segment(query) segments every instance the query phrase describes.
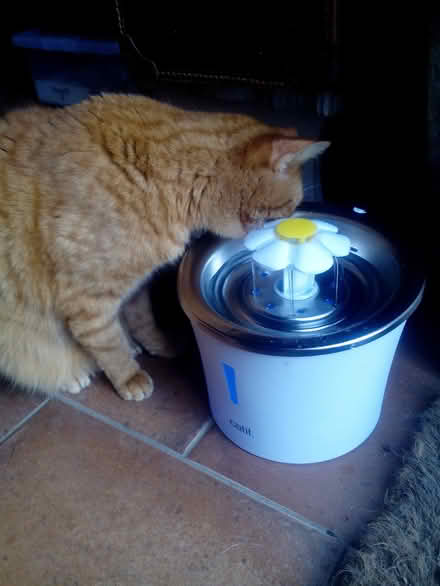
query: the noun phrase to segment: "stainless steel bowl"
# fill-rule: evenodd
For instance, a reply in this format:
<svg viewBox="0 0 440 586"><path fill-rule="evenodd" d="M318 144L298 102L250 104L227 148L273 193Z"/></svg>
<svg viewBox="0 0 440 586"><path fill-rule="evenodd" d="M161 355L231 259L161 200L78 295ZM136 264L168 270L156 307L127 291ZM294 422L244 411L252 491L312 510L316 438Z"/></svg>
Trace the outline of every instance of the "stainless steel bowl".
<svg viewBox="0 0 440 586"><path fill-rule="evenodd" d="M321 294L318 298L298 304L295 315L287 316L283 311L282 305L270 315L257 309L252 299L251 268L250 254L241 240L228 240L210 236L200 239L184 256L179 271L179 296L184 311L191 319L212 332L227 339L229 343L262 354L295 356L320 354L340 351L367 343L385 334L406 320L420 303L424 288L424 280L420 269L397 244L380 233L371 225L367 215L360 215L354 211L335 211L323 206L314 209L309 206L298 210L295 216L323 220L336 225L341 233L347 235L351 241L351 254L338 260L338 269L343 276L343 280L332 281L331 276L324 274L318 277ZM326 293L336 286L340 287L337 306L326 302Z"/></svg>

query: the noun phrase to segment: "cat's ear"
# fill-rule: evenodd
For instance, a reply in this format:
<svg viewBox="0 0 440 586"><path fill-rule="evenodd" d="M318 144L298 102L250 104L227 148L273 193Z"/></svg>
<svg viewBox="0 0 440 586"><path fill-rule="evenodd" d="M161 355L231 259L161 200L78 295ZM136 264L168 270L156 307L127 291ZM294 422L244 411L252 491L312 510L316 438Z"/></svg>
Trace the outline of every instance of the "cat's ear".
<svg viewBox="0 0 440 586"><path fill-rule="evenodd" d="M280 174L287 174L290 166L299 165L323 153L331 144L326 141L316 141L304 139L294 139L278 138L273 140L270 164L273 171Z"/></svg>

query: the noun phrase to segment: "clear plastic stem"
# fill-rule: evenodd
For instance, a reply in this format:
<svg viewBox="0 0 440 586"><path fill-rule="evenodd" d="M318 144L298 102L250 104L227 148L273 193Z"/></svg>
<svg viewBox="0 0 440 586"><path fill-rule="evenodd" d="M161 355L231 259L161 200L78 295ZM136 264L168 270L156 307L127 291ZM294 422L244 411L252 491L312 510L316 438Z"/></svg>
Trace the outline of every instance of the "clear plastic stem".
<svg viewBox="0 0 440 586"><path fill-rule="evenodd" d="M315 278L313 274L306 273L297 270L290 266L283 270L283 297L292 301L303 298L314 290Z"/></svg>

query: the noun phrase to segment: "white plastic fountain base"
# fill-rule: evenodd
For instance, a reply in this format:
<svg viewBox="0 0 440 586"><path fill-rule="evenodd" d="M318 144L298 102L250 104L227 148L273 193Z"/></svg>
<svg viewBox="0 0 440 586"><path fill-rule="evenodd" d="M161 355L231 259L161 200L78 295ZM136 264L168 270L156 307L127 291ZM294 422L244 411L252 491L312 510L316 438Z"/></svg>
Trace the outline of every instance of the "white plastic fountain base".
<svg viewBox="0 0 440 586"><path fill-rule="evenodd" d="M270 223L261 230L252 232L242 241L215 239L200 243L185 255L179 270L179 295L184 310L191 321L202 359L212 414L223 433L241 448L263 458L291 464L317 463L341 456L361 445L374 430L380 417L390 368L406 321L422 299L424 281L417 267L411 265L405 253L356 215L302 211L293 218Z"/></svg>
<svg viewBox="0 0 440 586"><path fill-rule="evenodd" d="M367 344L336 353L301 357L272 356L254 353L229 345L194 322L193 327L201 354L207 385L211 410L215 421L226 436L243 449L258 456L279 462L300 464L320 462L338 457L356 448L367 439L377 425L381 412L384 394L391 365L405 322L386 335Z"/></svg>

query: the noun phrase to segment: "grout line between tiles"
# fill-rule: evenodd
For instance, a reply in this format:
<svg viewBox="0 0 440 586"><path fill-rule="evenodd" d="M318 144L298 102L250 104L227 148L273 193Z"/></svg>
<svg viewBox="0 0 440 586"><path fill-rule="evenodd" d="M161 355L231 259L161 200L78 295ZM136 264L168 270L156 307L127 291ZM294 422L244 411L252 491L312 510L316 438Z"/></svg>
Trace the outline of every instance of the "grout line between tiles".
<svg viewBox="0 0 440 586"><path fill-rule="evenodd" d="M5 434L0 437L0 445L7 441L10 437L16 433L23 425L43 408L51 399L47 398L43 400L43 401L16 424Z"/></svg>
<svg viewBox="0 0 440 586"><path fill-rule="evenodd" d="M332 531L310 520L291 509L278 503L226 476L206 466L187 457L181 453L150 437L134 430L105 415L91 409L64 396L56 394L54 398L67 405L140 441L147 445L160 451L185 464L195 470L210 477L220 483L231 488L244 495L252 500L269 508L328 538L332 538L337 540L342 544L345 542Z"/></svg>
<svg viewBox="0 0 440 586"><path fill-rule="evenodd" d="M151 437L132 429L121 423L105 415L90 408L63 395L55 394L54 398L61 402L74 408L79 411L84 413L136 439L173 457L182 458L182 454L160 442Z"/></svg>
<svg viewBox="0 0 440 586"><path fill-rule="evenodd" d="M182 453L182 457L188 457L189 455L200 442L207 433L214 425L213 419L211 417L206 421L204 422L194 436L188 443Z"/></svg>

